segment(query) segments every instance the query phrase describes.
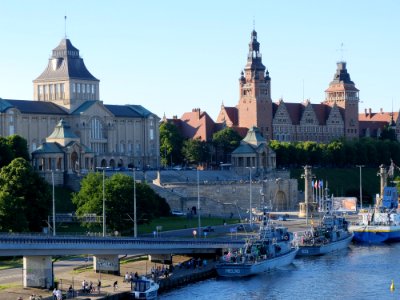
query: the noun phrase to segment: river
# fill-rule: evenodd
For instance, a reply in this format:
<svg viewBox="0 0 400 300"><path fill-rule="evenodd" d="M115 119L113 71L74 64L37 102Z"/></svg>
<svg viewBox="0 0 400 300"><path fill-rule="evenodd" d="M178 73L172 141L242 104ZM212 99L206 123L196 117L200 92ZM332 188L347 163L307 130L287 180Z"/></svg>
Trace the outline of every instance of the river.
<svg viewBox="0 0 400 300"><path fill-rule="evenodd" d="M203 299L215 300L224 299L348 299L356 300L373 299L400 299L400 244L369 245L351 245L348 249L318 257L296 259L292 264L284 268L268 273L261 274L247 278L237 279L216 278L193 284L160 295L159 299L182 299L186 300ZM390 291L391 280L394 280L396 288L394 292Z"/></svg>

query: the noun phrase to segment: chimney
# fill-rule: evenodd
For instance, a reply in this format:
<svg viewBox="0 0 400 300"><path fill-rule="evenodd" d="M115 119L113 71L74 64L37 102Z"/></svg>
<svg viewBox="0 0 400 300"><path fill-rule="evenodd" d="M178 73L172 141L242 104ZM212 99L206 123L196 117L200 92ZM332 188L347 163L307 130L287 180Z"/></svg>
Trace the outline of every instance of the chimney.
<svg viewBox="0 0 400 300"><path fill-rule="evenodd" d="M380 108L380 113L383 114L383 108Z"/></svg>
<svg viewBox="0 0 400 300"><path fill-rule="evenodd" d="M372 114L372 110L373 109L369 108L369 113L370 117Z"/></svg>
<svg viewBox="0 0 400 300"><path fill-rule="evenodd" d="M368 112L366 108L365 109L365 116L368 116Z"/></svg>

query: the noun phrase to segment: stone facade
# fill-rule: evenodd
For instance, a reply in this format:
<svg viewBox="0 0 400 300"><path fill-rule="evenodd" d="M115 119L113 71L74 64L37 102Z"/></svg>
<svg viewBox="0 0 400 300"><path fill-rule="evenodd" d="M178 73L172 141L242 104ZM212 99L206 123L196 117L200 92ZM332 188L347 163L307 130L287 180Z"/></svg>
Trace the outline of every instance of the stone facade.
<svg viewBox="0 0 400 300"><path fill-rule="evenodd" d="M92 170L97 167L120 167L155 168L159 167L159 117L149 111L140 105L108 105L100 101L100 81L89 72L79 54L79 50L72 45L69 39L63 39L54 50L46 68L40 76L33 81L34 91L34 101L4 99L0 99L0 136L6 136L18 133L28 141L29 152L33 152L41 145L46 142L46 138L51 134L60 120L66 121L70 126L72 131L78 138L80 144L85 145L94 153L93 157L80 161L79 170ZM46 171L50 168L56 169L56 164L48 163L42 171Z"/></svg>
<svg viewBox="0 0 400 300"><path fill-rule="evenodd" d="M233 128L244 136L247 129L256 126L267 140L271 139L290 142L304 141L328 142L340 138L357 138L361 136L376 136L386 126L391 124L392 119L395 123L392 128L400 129L400 122L397 113L385 113L386 118L374 117L374 119L383 119L378 123L371 117L364 117L359 112L359 93L347 70L346 62L339 61L333 78L325 92L325 100L318 104L313 104L307 99L300 103L290 103L280 99L276 102L271 101L271 77L262 62L262 56L260 52L260 45L257 39L257 33L252 30L247 63L239 79L239 102L234 108L222 105L216 123ZM397 131L397 137L400 142L400 131Z"/></svg>
<svg viewBox="0 0 400 300"><path fill-rule="evenodd" d="M248 212L250 205L250 182L245 180L228 181L200 181L199 187L201 214L206 215L228 217L232 215L237 217L240 214L242 218L248 218ZM289 172L278 172L280 173L269 174L268 179L262 180L252 180L251 189L252 206L254 210L259 209L265 205L272 205L274 211L285 211L298 209L298 184L296 179L289 179ZM187 183L183 182L179 183L163 183L162 179L153 181L156 185L164 191L163 196L166 198L172 209L178 209L184 212L190 211L193 206L197 207L198 200L197 195L198 187L196 183L192 182Z"/></svg>

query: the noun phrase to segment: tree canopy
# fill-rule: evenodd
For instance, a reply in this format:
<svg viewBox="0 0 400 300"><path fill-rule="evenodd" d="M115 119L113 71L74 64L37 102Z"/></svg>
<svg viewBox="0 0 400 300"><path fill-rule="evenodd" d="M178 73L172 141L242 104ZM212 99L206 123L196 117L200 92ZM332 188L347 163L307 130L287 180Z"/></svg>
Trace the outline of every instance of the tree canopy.
<svg viewBox="0 0 400 300"><path fill-rule="evenodd" d="M208 161L210 156L210 151L208 145L205 141L201 141L200 139L189 139L184 141L182 149L182 153L186 162L200 164Z"/></svg>
<svg viewBox="0 0 400 300"><path fill-rule="evenodd" d="M15 232L34 231L41 231L43 223L47 219L51 205L51 192L49 186L38 174L34 172L29 162L22 158L16 158L8 165L1 168L0 173L0 231L11 231Z"/></svg>
<svg viewBox="0 0 400 300"><path fill-rule="evenodd" d="M105 190L105 200L106 226L108 230L126 233L131 231L133 227L133 222L129 219L134 217L134 189L133 178L125 174L117 173L104 179ZM77 206L77 215L81 216L88 213L102 216L103 202L103 180L102 173L90 173L81 181L81 188L79 192L73 194L72 202ZM170 210L169 206L164 199L160 197L145 183L136 183L137 215L138 223L149 221L153 218L168 215ZM85 223L87 227L91 228L95 225L91 223Z"/></svg>
<svg viewBox="0 0 400 300"><path fill-rule="evenodd" d="M225 128L213 134L212 141L216 151L216 161L228 162L229 156L239 145L242 138L236 131L229 127L225 127Z"/></svg>
<svg viewBox="0 0 400 300"><path fill-rule="evenodd" d="M383 140L379 140L368 138L353 140L341 140L333 141L327 144L311 142L299 142L293 143L287 142L271 141L270 146L276 152L277 158L277 167L296 167L303 166L307 164L316 166L339 167L353 166L357 164L373 167L383 164L389 165L392 158L396 164L400 164L400 143L396 141L392 141L387 139Z"/></svg>
<svg viewBox="0 0 400 300"><path fill-rule="evenodd" d="M160 148L161 164L165 166L169 163L173 163L178 164L182 163L182 159L181 150L183 142L183 138L175 124L168 122L162 122L160 125Z"/></svg>

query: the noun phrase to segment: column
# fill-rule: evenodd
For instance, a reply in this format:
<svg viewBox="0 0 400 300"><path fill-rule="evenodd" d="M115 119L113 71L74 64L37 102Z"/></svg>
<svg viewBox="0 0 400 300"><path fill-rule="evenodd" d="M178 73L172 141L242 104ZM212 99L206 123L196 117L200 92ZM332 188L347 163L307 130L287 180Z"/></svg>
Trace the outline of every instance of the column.
<svg viewBox="0 0 400 300"><path fill-rule="evenodd" d="M118 255L96 255L98 256L93 256L93 267L95 272L107 273L108 274L120 275L120 268L119 259Z"/></svg>
<svg viewBox="0 0 400 300"><path fill-rule="evenodd" d="M52 256L23 256L23 284L24 288L29 287L47 288L48 289L53 286L53 271Z"/></svg>

